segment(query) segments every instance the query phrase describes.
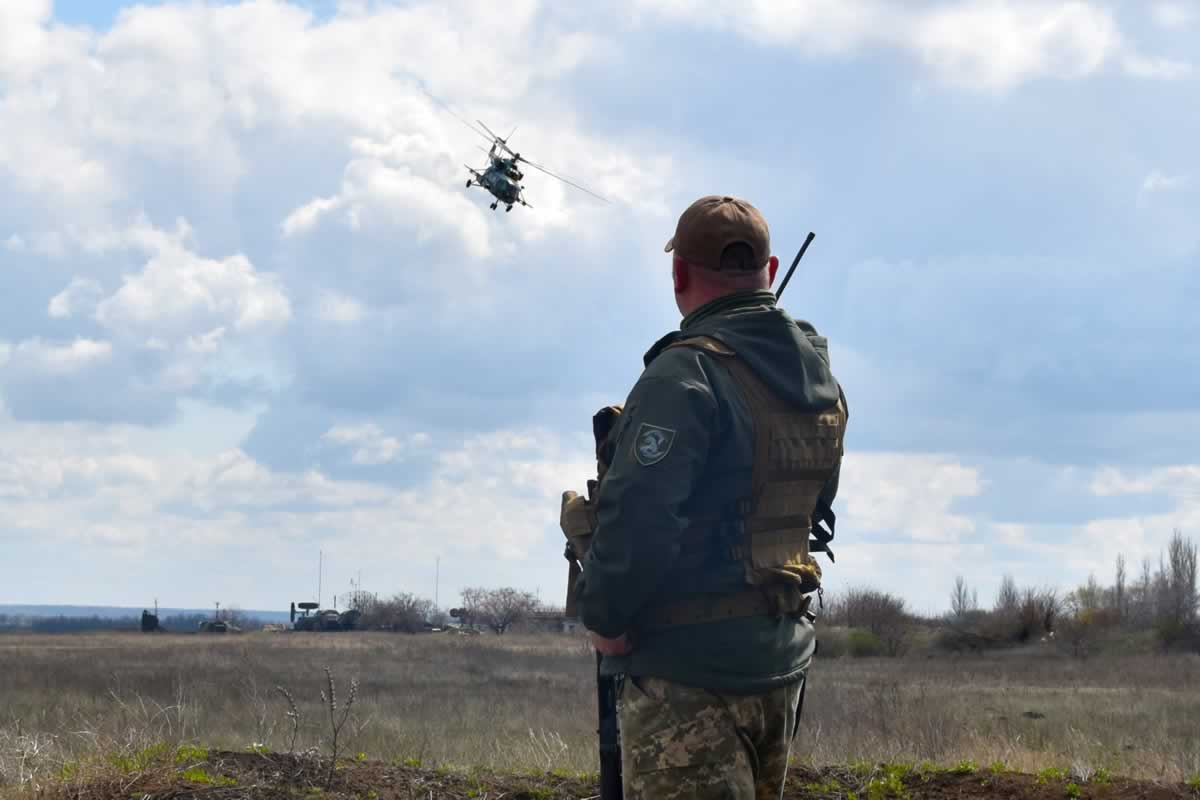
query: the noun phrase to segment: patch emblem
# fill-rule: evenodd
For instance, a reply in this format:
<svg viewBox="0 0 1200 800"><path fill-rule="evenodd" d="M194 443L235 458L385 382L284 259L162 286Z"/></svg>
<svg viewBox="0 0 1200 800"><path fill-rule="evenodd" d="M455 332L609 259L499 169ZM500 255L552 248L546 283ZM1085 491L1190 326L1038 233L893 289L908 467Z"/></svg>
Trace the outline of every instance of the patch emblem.
<svg viewBox="0 0 1200 800"><path fill-rule="evenodd" d="M662 460L669 452L676 436L677 431L644 423L639 428L635 441L634 448L637 461L644 466L650 466Z"/></svg>

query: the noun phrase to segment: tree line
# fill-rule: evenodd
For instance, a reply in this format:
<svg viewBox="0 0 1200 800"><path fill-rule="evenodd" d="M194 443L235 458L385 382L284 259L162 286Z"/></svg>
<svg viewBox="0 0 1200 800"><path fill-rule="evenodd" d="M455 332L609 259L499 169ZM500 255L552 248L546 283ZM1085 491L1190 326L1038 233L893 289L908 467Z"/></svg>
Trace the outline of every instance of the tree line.
<svg viewBox="0 0 1200 800"><path fill-rule="evenodd" d="M509 587L493 588L471 587L460 591L461 604L447 611L437 608L431 600L408 593L398 593L388 598L367 597L361 602L359 628L414 633L434 627L447 627L455 619L460 626L469 630L488 630L497 634L503 634L525 622L538 613L553 614L556 610L543 607L532 593Z"/></svg>
<svg viewBox="0 0 1200 800"><path fill-rule="evenodd" d="M826 600L823 624L835 630L823 634L823 653L832 649L835 654L901 656L925 637L927 645L947 651L976 651L1034 643L1051 643L1083 658L1106 645L1200 652L1200 600L1197 545L1176 529L1157 563L1144 559L1135 575L1130 573L1124 554L1117 553L1111 585L1102 584L1093 573L1083 585L1064 593L1055 587L1020 586L1010 573L1003 576L990 609L980 605L977 591L958 575L950 592L950 612L934 619L911 612L902 597L869 588L853 588Z"/></svg>

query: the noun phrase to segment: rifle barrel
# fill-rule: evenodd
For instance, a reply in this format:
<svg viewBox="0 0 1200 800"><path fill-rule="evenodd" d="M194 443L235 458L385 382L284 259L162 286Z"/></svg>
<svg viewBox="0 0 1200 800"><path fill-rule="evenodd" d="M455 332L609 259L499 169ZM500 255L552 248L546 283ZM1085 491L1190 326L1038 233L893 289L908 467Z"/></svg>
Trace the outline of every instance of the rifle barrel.
<svg viewBox="0 0 1200 800"><path fill-rule="evenodd" d="M779 299L791 278L798 264L808 247L815 237L815 233L810 231L785 276L776 294L777 301Z"/></svg>

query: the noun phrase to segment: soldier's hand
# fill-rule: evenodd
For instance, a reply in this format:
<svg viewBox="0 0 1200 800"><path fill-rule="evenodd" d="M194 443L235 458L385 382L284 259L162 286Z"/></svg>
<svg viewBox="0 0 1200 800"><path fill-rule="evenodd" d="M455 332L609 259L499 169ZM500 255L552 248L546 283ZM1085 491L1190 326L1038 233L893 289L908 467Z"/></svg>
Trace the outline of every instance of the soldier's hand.
<svg viewBox="0 0 1200 800"><path fill-rule="evenodd" d="M593 632L589 631L590 638L596 650L604 655L615 656L625 655L632 651L632 644L627 635L623 634L619 637L615 638L605 638Z"/></svg>

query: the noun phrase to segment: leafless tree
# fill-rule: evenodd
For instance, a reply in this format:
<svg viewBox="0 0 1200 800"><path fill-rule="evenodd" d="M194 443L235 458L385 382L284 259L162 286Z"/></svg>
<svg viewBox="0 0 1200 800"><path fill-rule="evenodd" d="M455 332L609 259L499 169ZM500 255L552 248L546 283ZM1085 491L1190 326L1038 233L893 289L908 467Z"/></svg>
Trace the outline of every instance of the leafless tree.
<svg viewBox="0 0 1200 800"><path fill-rule="evenodd" d="M1113 605L1117 613L1123 621L1127 615L1126 571L1124 555L1119 553L1117 557L1115 580L1113 590Z"/></svg>
<svg viewBox="0 0 1200 800"><path fill-rule="evenodd" d="M1003 613L1014 613L1020 608L1020 595L1014 579L1010 574L1004 574L996 598L994 610Z"/></svg>
<svg viewBox="0 0 1200 800"><path fill-rule="evenodd" d="M1197 573L1198 561L1196 544L1187 539L1176 528L1168 545L1165 562L1160 561L1160 567L1155 586L1155 626L1164 645L1170 646L1195 632L1197 613L1200 598L1197 594Z"/></svg>
<svg viewBox="0 0 1200 800"><path fill-rule="evenodd" d="M372 598L365 600L360 623L363 628L384 629L399 632L415 633L421 631L433 612L433 602L427 599L417 597L409 593L398 593L385 600Z"/></svg>
<svg viewBox="0 0 1200 800"><path fill-rule="evenodd" d="M529 592L525 592L509 587L487 591L482 607L484 622L498 635L507 631L510 627L526 618L537 609L538 603L536 596Z"/></svg>
<svg viewBox="0 0 1200 800"><path fill-rule="evenodd" d="M484 608L488 592L487 588L471 587L460 591L461 605L457 608L451 610L449 615L460 620L466 628L473 628L479 624L486 624Z"/></svg>
<svg viewBox="0 0 1200 800"><path fill-rule="evenodd" d="M977 594L974 589L969 589L964 578L960 575L956 577L954 588L951 594L951 608L953 616L961 621L970 613L976 610L978 605Z"/></svg>

